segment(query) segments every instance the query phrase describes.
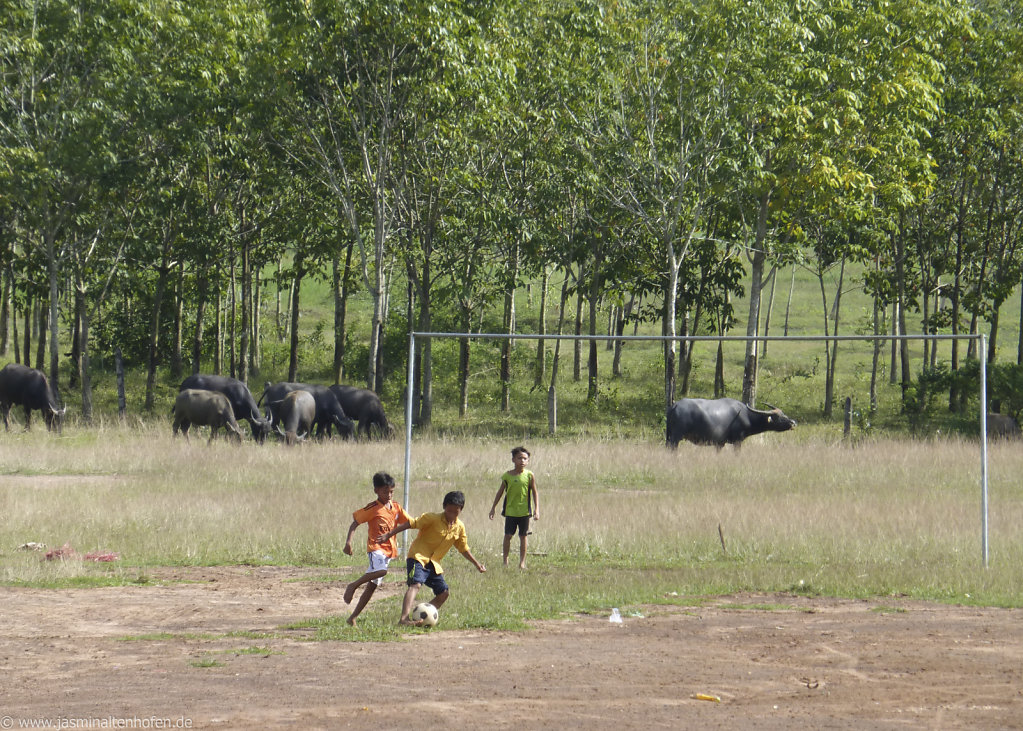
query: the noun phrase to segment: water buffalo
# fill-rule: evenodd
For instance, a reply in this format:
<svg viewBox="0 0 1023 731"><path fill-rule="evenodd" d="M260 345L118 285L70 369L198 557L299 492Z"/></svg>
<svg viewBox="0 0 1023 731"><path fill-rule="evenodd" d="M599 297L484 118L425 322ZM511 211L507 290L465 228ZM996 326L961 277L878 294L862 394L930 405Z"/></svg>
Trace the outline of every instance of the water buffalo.
<svg viewBox="0 0 1023 731"><path fill-rule="evenodd" d="M280 420L279 406L286 394L296 390L304 390L312 395L316 403L316 415L313 422L316 429L316 434L319 438L330 428L336 426L340 434L346 438L353 436L354 424L345 413L336 397L326 386L289 382L280 382L275 384L267 383L258 403L263 404L269 409L271 425L275 427Z"/></svg>
<svg viewBox="0 0 1023 731"><path fill-rule="evenodd" d="M196 374L188 377L182 382L179 390L192 389L200 389L220 392L226 396L232 407L236 421L247 420L251 427L252 436L257 442L262 443L270 432L270 423L260 412L256 402L250 391L244 383L239 380L225 376Z"/></svg>
<svg viewBox="0 0 1023 731"><path fill-rule="evenodd" d="M382 436L393 437L394 429L387 419L379 396L372 390L345 385L333 385L328 388L337 398L346 415L358 424L358 432L369 439L372 427L376 427Z"/></svg>
<svg viewBox="0 0 1023 731"><path fill-rule="evenodd" d="M696 444L714 445L720 449L727 443L738 447L745 438L767 431L786 431L796 427L796 422L786 416L778 409L768 411L756 410L737 400L728 398L715 399L683 398L668 408L666 416L666 429L667 445L674 449L683 438Z"/></svg>
<svg viewBox="0 0 1023 731"><path fill-rule="evenodd" d="M1019 423L1012 416L989 412L986 417L986 424L988 437L993 440L997 439L1014 440L1023 437Z"/></svg>
<svg viewBox="0 0 1023 731"><path fill-rule="evenodd" d="M177 395L174 406L173 433L177 435L179 428L187 441L190 425L202 426L206 425L212 427L208 444L216 437L218 429L223 428L229 437L241 443L241 432L233 413L231 404L227 397L220 392L200 389L184 389Z"/></svg>
<svg viewBox="0 0 1023 731"><path fill-rule="evenodd" d="M312 394L304 390L295 390L286 394L279 404L278 409L280 420L277 426L279 433L283 424L283 434L288 445L294 445L298 439L310 433L316 416L316 403Z"/></svg>
<svg viewBox="0 0 1023 731"><path fill-rule="evenodd" d="M25 414L25 430L29 429L32 410L40 410L48 429L60 431L66 408L59 410L54 393L46 377L41 371L16 363L10 363L0 370L0 405L5 429L9 429L9 411L12 406L23 406Z"/></svg>

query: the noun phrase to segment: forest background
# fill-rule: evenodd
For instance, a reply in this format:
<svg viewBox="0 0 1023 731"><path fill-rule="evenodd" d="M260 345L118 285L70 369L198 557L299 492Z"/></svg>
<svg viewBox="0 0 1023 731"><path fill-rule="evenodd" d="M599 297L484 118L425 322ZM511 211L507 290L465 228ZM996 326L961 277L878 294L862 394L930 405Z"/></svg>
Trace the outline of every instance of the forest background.
<svg viewBox="0 0 1023 731"><path fill-rule="evenodd" d="M806 333L840 333L843 294L857 293L852 329L863 334L987 332L993 401L1008 414L1023 411L1023 338L1015 341L1015 358L999 358L999 336L1003 307L1022 279L1023 38L1017 2L808 1L492 2L226 0L78 3L61 0L0 0L0 351L44 370L86 424L95 418L93 378L109 379L117 351L139 382L143 410L154 411L187 372L228 373L261 390L263 380L356 381L398 401L403 388L409 330L463 332L655 333L673 336L770 333L771 292L786 290L779 271L810 285L796 304ZM680 340L644 354L635 368L645 390L631 412L610 381L623 372L620 347L603 356L597 341L573 359L590 413L651 420L680 395L733 395L756 404L765 343L745 342L741 353ZM977 340L950 341L947 348L901 341L886 362L879 342L849 366L866 380L863 423L877 416L885 374L898 387L890 412L912 427L933 407L966 423L977 374ZM418 339L414 421L433 424L436 382L450 389L445 402L466 419L474 372L488 382L481 398L510 411L515 361L532 371L529 386L556 395L560 346L456 343L449 347ZM823 385L796 407L799 417L832 418L839 344L803 352L765 395L779 402L803 379L820 376ZM730 357L738 361L742 388L725 380ZM306 306L326 295L327 314Z"/></svg>

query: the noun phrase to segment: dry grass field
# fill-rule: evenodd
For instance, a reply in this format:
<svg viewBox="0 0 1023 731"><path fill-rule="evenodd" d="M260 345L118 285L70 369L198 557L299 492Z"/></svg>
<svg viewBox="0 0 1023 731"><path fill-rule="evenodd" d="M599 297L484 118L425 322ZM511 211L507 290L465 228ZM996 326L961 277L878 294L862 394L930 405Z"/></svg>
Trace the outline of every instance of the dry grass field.
<svg viewBox="0 0 1023 731"><path fill-rule="evenodd" d="M438 509L445 490L464 490L470 545L490 570L481 575L455 554L444 563L453 589L437 630L398 630L399 575L390 575L354 630L344 624L343 584L363 571L363 558L340 553L351 512L373 498L369 476L381 469L404 481L402 442L243 446L171 439L168 425L7 434L0 447L0 577L5 621L0 632L0 722L5 729L36 718L69 726L80 719L171 719L198 728L373 728L439 724L472 727L638 728L642 727L1009 728L1023 719L1021 550L1020 444L993 444L990 453L990 567L981 568L979 445L968 440L831 442L801 431L756 438L737 451L618 441L529 444L541 494L541 519L534 527L528 571L500 568L501 527L486 517L512 444L437 439L413 443L408 500L411 514ZM68 545L75 555L46 561L45 552ZM608 623L610 607L620 607L624 624ZM21 550L29 542L46 544L46 550ZM83 560L89 553L116 561Z"/></svg>

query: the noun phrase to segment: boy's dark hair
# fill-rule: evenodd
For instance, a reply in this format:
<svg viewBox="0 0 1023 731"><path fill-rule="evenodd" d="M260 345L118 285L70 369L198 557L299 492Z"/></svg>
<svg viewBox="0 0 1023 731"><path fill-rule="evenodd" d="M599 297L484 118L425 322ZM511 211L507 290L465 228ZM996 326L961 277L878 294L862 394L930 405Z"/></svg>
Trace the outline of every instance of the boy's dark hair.
<svg viewBox="0 0 1023 731"><path fill-rule="evenodd" d="M513 458L520 453L524 453L528 456L530 456L529 450L523 446L517 446L511 450L511 454Z"/></svg>
<svg viewBox="0 0 1023 731"><path fill-rule="evenodd" d="M443 500L443 506L445 507L449 505L449 504L464 508L465 502L465 495L460 491L451 491L446 494Z"/></svg>
<svg viewBox="0 0 1023 731"><path fill-rule="evenodd" d="M393 477L387 473L383 472L379 472L373 475L373 483L374 489L382 487L393 487L396 485Z"/></svg>

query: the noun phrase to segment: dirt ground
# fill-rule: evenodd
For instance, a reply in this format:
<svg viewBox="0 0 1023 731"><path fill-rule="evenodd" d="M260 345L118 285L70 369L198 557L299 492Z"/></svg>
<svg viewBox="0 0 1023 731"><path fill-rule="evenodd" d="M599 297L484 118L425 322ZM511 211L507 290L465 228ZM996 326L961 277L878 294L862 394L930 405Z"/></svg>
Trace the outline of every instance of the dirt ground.
<svg viewBox="0 0 1023 731"><path fill-rule="evenodd" d="M871 728L1023 728L1023 611L967 608L907 601L849 601L761 595L723 596L697 607L645 607L619 625L594 615L535 623L530 631L431 631L398 643L309 642L310 631L280 629L290 622L344 612L340 585L313 580L324 572L273 566L154 570L150 586L70 590L0 588L0 730L48 722L55 728L92 728L383 729L403 727L567 729L695 728L820 729ZM398 582L387 582L373 601L397 601ZM281 639L255 640L229 633L277 631ZM241 652L254 647L269 647L269 652Z"/></svg>

